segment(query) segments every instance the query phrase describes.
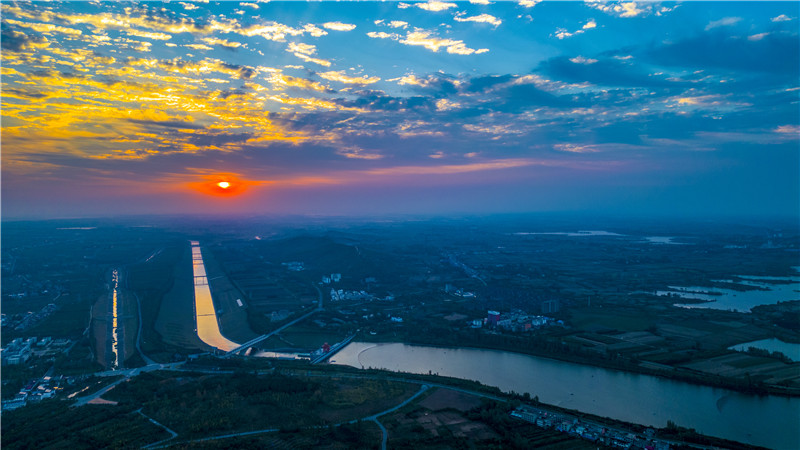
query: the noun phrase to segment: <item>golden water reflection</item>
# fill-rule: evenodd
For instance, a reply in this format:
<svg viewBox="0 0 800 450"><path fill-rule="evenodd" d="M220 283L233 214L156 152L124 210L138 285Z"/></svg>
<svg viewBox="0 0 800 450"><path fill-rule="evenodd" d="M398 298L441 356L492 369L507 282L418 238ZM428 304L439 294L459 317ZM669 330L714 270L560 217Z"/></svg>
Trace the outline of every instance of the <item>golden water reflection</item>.
<svg viewBox="0 0 800 450"><path fill-rule="evenodd" d="M195 304L195 312L198 337L205 343L211 346L224 351L230 351L240 346L238 344L224 337L221 333L217 319L216 312L213 302L204 265L200 246L198 241L191 241L194 282Z"/></svg>

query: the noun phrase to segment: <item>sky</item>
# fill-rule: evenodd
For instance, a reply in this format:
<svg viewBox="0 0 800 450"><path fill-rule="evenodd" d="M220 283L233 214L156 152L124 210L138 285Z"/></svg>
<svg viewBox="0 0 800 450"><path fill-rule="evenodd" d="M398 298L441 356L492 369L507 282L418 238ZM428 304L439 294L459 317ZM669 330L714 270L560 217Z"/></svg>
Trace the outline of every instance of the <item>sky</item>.
<svg viewBox="0 0 800 450"><path fill-rule="evenodd" d="M0 156L3 219L117 216L135 214L349 215L491 213L558 211L622 214L800 216L800 45L797 2L495 2L474 0L454 2L12 2L2 1L2 132Z"/></svg>

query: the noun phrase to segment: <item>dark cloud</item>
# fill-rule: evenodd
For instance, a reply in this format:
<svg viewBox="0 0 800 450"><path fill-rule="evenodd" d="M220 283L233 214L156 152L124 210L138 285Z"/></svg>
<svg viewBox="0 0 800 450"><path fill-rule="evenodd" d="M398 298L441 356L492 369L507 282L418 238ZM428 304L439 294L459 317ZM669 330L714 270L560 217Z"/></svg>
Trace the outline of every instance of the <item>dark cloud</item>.
<svg viewBox="0 0 800 450"><path fill-rule="evenodd" d="M6 22L2 22L0 25L0 48L7 51L16 52L22 51L28 49L34 44L48 42L43 36L30 36L20 31L15 30L11 25Z"/></svg>
<svg viewBox="0 0 800 450"><path fill-rule="evenodd" d="M635 145L642 145L641 135L644 131L646 125L634 123L630 121L620 121L604 126L598 127L594 129L595 143L617 143Z"/></svg>
<svg viewBox="0 0 800 450"><path fill-rule="evenodd" d="M470 93L487 91L500 84L506 83L517 77L509 74L504 75L495 75L476 77L469 80L463 90Z"/></svg>
<svg viewBox="0 0 800 450"><path fill-rule="evenodd" d="M46 79L48 78L71 79L87 79L91 77L80 73L60 71L52 69L37 69L29 72L31 78L42 78Z"/></svg>
<svg viewBox="0 0 800 450"><path fill-rule="evenodd" d="M738 36L730 35L724 30L714 29L687 39L649 49L644 56L656 63L671 66L702 68L712 67L739 71L788 74L797 77L800 70L800 41L797 36L784 33L770 33L756 40L748 39L747 35Z"/></svg>
<svg viewBox="0 0 800 450"><path fill-rule="evenodd" d="M672 87L685 83L670 81L663 75L650 75L656 71L628 61L599 57L591 64L576 62L565 56L560 56L548 60L542 63L537 71L559 80L572 83L588 82L599 86L652 87L663 87L668 86ZM586 60L594 58L585 57Z"/></svg>
<svg viewBox="0 0 800 450"><path fill-rule="evenodd" d="M530 84L515 84L502 89L495 93L501 101L492 106L493 110L505 112L520 112L529 109L541 107L553 107L558 108L587 106L584 104L580 104L574 101L568 96L559 96L540 89L534 85Z"/></svg>
<svg viewBox="0 0 800 450"><path fill-rule="evenodd" d="M351 107L356 107L374 111L392 111L396 112L413 111L435 111L435 99L431 97L418 96L402 97L391 96L379 91L358 91L354 93L359 96L355 99L337 99L336 102L342 106Z"/></svg>
<svg viewBox="0 0 800 450"><path fill-rule="evenodd" d="M252 89L250 89L243 87L237 88L230 88L224 91L220 91L216 94L216 98L222 100L226 100L232 97L242 97L247 96Z"/></svg>
<svg viewBox="0 0 800 450"><path fill-rule="evenodd" d="M200 129L205 128L201 125L198 125L187 122L181 121L162 121L148 120L132 119L128 119L129 122L145 125L151 125L155 126L168 128L189 129Z"/></svg>
<svg viewBox="0 0 800 450"><path fill-rule="evenodd" d="M238 73L238 78L241 79L246 80L250 79L257 73L255 69L251 67L232 64L224 63L223 62L222 67L234 71Z"/></svg>
<svg viewBox="0 0 800 450"><path fill-rule="evenodd" d="M426 78L422 79L419 84L409 84L403 85L403 89L409 89L409 90L440 98L446 96L454 94L459 91L458 82L457 78L451 75L438 73L430 75Z"/></svg>
<svg viewBox="0 0 800 450"><path fill-rule="evenodd" d="M232 143L240 143L245 142L255 136L253 133L194 133L189 138L189 142L200 147L207 146L220 146Z"/></svg>
<svg viewBox="0 0 800 450"><path fill-rule="evenodd" d="M47 98L49 95L45 93L40 92L34 89L14 89L4 88L3 93L7 95L22 97L24 98L37 99Z"/></svg>

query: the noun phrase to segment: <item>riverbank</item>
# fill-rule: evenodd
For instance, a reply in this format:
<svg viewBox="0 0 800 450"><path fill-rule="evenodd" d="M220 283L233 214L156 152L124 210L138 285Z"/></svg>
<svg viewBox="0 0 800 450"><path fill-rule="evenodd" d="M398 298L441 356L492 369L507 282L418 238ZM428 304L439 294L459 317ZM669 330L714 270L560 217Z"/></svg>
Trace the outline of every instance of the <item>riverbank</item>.
<svg viewBox="0 0 800 450"><path fill-rule="evenodd" d="M595 448L593 442L563 431L530 425L514 417L509 413L523 405L530 405L554 415L567 416L577 419L582 423L593 423L629 436L635 435L648 440L659 439L679 448L714 448L747 449L758 448L751 445L702 435L691 430L673 425L656 429L540 402L535 398L514 393L502 393L499 389L468 380L434 375L399 373L380 370L365 370L336 365L309 365L300 361L260 360L237 358L222 360L211 357L204 357L186 364L180 369L183 382L199 377L205 386L213 379L229 377L230 382L221 384L221 389L249 385L242 377L289 377L328 387L326 391L343 384L354 387L363 383L398 383L429 387L428 392L416 401L391 414L381 414L381 421L388 430L389 443L392 448L424 447L436 444L454 446L467 439L462 433L467 433L470 442L485 441L484 445L502 443L503 448L562 448L568 442L568 448ZM190 442L224 440L228 446L248 446L237 440L237 436L263 435L267 443L282 429L296 436L316 432L317 428L285 426L270 429L238 432L239 425L222 434L194 435L184 429L179 440L188 438ZM176 430L185 426L179 423L169 423ZM224 362L227 370L219 370L218 362ZM188 406L197 399L187 397ZM351 392L347 398L362 397ZM186 393L191 391L191 386L184 386ZM497 434L486 431L487 426ZM316 392L312 389L297 392ZM371 442L379 439L373 435ZM111 395L116 398L121 392Z"/></svg>

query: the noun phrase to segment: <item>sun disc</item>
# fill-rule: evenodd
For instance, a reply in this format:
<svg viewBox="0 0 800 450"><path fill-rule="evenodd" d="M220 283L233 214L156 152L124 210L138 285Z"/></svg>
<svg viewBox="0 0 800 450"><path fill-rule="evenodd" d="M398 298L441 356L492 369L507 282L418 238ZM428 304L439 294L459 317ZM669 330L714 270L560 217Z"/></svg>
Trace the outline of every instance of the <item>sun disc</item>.
<svg viewBox="0 0 800 450"><path fill-rule="evenodd" d="M218 182L217 185L218 186L223 189L227 189L231 186L229 182L225 181L220 181L222 182Z"/></svg>

